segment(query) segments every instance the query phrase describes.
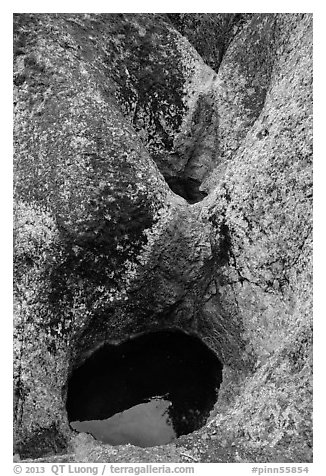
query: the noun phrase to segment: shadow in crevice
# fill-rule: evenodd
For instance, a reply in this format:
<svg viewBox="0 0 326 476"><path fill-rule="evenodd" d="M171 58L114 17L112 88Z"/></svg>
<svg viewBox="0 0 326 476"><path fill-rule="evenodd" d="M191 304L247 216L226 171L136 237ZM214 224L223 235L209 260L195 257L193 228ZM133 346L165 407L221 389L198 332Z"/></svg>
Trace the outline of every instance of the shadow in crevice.
<svg viewBox="0 0 326 476"><path fill-rule="evenodd" d="M199 338L180 331L171 329L143 334L118 345L106 344L96 351L79 367L73 371L68 383L68 392L66 406L70 425L78 431L89 432L96 438L114 445L130 443L140 446L151 446L168 443L178 436L192 432L204 425L217 399L218 390L222 379L222 364L216 356Z"/></svg>
<svg viewBox="0 0 326 476"><path fill-rule="evenodd" d="M204 199L208 194L200 190L201 183L191 178L167 177L166 181L172 191L186 200L189 204L193 204L199 202Z"/></svg>

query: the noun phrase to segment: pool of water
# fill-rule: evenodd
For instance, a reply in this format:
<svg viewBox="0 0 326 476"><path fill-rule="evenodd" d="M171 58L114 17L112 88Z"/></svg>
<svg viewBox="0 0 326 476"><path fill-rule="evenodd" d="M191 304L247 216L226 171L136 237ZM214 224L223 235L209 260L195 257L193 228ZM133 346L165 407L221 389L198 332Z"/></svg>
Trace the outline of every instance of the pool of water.
<svg viewBox="0 0 326 476"><path fill-rule="evenodd" d="M129 443L136 446L145 447L167 444L177 437L168 411L172 404L171 402L158 397L134 406L107 419L76 422L71 422L71 427L79 432L91 433L97 440L114 445L120 445Z"/></svg>
<svg viewBox="0 0 326 476"><path fill-rule="evenodd" d="M217 399L218 389L222 379L222 364L216 356L199 338L177 330L167 330L147 333L125 341L118 345L106 344L93 353L83 364L73 370L68 382L67 407L68 418L71 426L75 431L90 433L98 440L114 445L130 443L141 447L167 444L177 437L191 432L204 425Z"/></svg>

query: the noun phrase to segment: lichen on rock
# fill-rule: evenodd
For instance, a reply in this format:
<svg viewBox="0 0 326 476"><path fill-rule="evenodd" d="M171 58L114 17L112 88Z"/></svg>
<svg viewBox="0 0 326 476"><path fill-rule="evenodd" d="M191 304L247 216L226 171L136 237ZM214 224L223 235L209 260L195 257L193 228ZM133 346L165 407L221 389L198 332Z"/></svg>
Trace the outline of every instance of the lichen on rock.
<svg viewBox="0 0 326 476"><path fill-rule="evenodd" d="M312 458L311 428L312 200L312 15L306 14L133 14L15 14L14 19L14 102L15 284L14 387L15 454L38 461L187 462L310 462ZM199 336L223 362L223 381L216 406L203 429L158 448L119 447L118 451L82 435L76 436L69 426L66 411L67 381L72 370L104 343L119 342L139 333L174 327ZM216 45L207 46L209 35L216 35Z"/></svg>

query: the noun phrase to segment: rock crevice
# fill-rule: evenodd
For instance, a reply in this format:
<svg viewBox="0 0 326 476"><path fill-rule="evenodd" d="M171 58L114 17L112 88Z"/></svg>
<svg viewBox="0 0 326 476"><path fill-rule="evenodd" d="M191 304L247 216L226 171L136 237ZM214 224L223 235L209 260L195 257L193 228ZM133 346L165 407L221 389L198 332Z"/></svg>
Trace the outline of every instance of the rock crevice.
<svg viewBox="0 0 326 476"><path fill-rule="evenodd" d="M53 457L62 451L62 461L184 461L185 447L194 460L209 462L243 461L258 462L311 461L311 367L312 126L312 15L306 14L193 14L177 16L152 14L18 14L14 16L15 263L15 331L14 356L15 407L15 450L23 458ZM66 412L67 381L72 371L101 346L142 333L174 328L194 334L209 346L224 366L219 398L208 424L196 434L181 437L176 443L147 451L122 447L119 453L71 431ZM209 47L206 41L213 36L217 41ZM232 450L235 441L239 455Z"/></svg>

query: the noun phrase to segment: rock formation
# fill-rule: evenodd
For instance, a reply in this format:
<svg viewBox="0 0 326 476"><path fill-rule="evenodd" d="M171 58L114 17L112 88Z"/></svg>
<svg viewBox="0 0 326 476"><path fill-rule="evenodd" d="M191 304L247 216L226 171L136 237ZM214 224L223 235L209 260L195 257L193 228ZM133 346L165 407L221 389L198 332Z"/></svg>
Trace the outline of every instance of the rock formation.
<svg viewBox="0 0 326 476"><path fill-rule="evenodd" d="M311 14L196 15L130 14L17 14L14 18L14 75L15 221L14 290L15 294L14 389L15 452L22 458L56 458L65 453L59 461L140 461L267 462L311 462L311 425L312 203L312 18ZM171 444L156 448L106 447L84 435L75 436L68 424L65 404L68 378L73 368L103 343L122 340L139 332L174 327L196 334L218 355L224 366L223 382L214 413L204 428ZM207 42L212 33L217 41L208 48Z"/></svg>

